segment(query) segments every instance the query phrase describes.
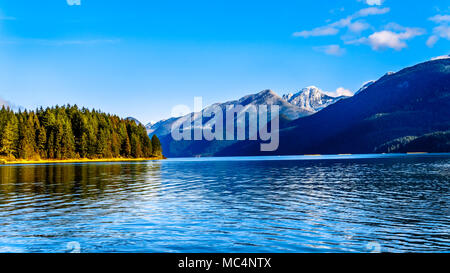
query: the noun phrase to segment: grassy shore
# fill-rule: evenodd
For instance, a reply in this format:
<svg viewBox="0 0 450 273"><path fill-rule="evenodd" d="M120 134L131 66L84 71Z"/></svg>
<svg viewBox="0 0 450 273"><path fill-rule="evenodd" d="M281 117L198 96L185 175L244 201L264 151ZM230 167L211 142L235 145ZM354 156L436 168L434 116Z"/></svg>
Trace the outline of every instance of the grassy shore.
<svg viewBox="0 0 450 273"><path fill-rule="evenodd" d="M0 165L23 164L32 164L55 163L78 163L101 162L124 162L139 161L143 161L158 160L165 159L165 157L151 157L149 158L115 158L93 159L84 158L78 159L66 159L58 160L54 159L36 160L23 160L25 159L10 160L0 159Z"/></svg>

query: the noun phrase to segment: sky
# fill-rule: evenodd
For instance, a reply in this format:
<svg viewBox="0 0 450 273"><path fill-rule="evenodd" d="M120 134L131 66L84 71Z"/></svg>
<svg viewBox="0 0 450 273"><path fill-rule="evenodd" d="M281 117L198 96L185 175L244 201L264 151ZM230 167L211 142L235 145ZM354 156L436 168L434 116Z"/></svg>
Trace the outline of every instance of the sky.
<svg viewBox="0 0 450 273"><path fill-rule="evenodd" d="M338 1L260 0L256 1L246 0L139 1L63 0L34 1L22 0L0 0L0 104L31 109L41 106L72 104L98 109L124 117L132 116L145 123L170 117L173 106L183 104L193 108L194 97L202 97L204 105L231 100L267 89L273 89L277 94L293 93L307 86L314 85L332 94L354 93L365 82L379 78L389 71L396 71L434 57L450 53L450 0L344 0Z"/></svg>

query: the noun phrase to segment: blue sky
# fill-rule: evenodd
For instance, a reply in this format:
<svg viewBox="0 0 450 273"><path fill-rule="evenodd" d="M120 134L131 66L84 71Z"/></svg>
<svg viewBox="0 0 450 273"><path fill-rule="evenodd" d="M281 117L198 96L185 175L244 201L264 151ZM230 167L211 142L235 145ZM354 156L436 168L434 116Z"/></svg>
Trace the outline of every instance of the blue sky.
<svg viewBox="0 0 450 273"><path fill-rule="evenodd" d="M0 0L0 102L29 108L70 103L118 114L123 117L133 116L144 122L170 117L172 106L179 104L193 105L193 96L203 96L204 105L234 99L266 89L271 89L280 94L291 92L313 84L329 92L356 91L364 82L378 78L388 71L394 71L450 52L450 0L409 0L281 1L208 0L202 1L119 1L81 0L80 5L69 5L67 0L36 1L16 0L12 1Z"/></svg>

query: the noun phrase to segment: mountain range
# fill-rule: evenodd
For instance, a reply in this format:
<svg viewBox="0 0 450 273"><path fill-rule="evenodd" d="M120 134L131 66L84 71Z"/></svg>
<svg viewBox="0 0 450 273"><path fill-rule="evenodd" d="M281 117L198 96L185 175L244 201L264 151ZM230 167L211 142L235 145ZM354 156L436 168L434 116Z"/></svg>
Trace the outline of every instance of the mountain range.
<svg viewBox="0 0 450 273"><path fill-rule="evenodd" d="M280 146L275 152L260 152L260 141L205 141L174 141L170 134L172 123L186 118L186 116L164 120L146 126L149 135L156 134L160 139L167 157L192 156L274 155L303 154L373 153L378 152L402 152L449 151L450 136L450 56L444 56L394 72L387 73L378 80L366 82L352 97L341 96L337 97L331 96L314 86L307 87L294 94L278 95L270 89L246 96L238 100L213 105L224 109L228 105L243 105L245 110L247 106L263 104L280 106ZM191 127L186 129L194 130L194 120L202 117L199 113L192 113L193 118ZM203 119L203 124L207 125L211 120Z"/></svg>
<svg viewBox="0 0 450 273"><path fill-rule="evenodd" d="M302 89L294 94L288 94L280 96L271 90L264 90L258 93L245 96L237 100L214 104L202 110L203 113L191 113L180 117L163 120L153 124L151 123L146 126L149 135L157 135L160 139L167 156L174 157L185 156L214 155L229 146L240 142L238 141L217 140L211 141L202 140L192 141L173 141L171 134L172 125L176 122L180 122L191 117L190 126L182 128L185 130L194 130L194 126L195 122L201 119L204 126L209 126L215 121L214 118L208 119L204 118L202 114L217 106L221 108L225 117L225 111L227 107L239 105L244 106L241 110L237 112L235 120L237 125L239 117L246 114L247 109L254 105L278 105L280 110L280 124L284 125L299 118L309 116L342 99L349 98L346 96L341 96L335 97L328 95L317 87L312 86Z"/></svg>
<svg viewBox="0 0 450 273"><path fill-rule="evenodd" d="M328 95L318 88L314 86L309 86L294 94L290 93L282 96L283 99L291 104L295 105L301 108L309 111L313 113L317 112L336 102L340 100L349 97L347 96L338 96L336 97Z"/></svg>

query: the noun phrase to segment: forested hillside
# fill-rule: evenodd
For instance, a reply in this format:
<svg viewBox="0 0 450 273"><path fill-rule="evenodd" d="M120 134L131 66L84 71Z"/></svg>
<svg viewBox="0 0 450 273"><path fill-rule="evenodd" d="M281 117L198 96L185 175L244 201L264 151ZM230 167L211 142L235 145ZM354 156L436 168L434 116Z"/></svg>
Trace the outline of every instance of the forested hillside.
<svg viewBox="0 0 450 273"><path fill-rule="evenodd" d="M98 111L68 105L60 107L58 106L45 109L41 108L34 111L23 111L15 112L8 108L3 107L0 111L0 157L8 159L65 159L88 158L92 159L111 158L135 158L162 157L162 150L159 140L155 135L151 140L147 135L145 127L132 121Z"/></svg>

